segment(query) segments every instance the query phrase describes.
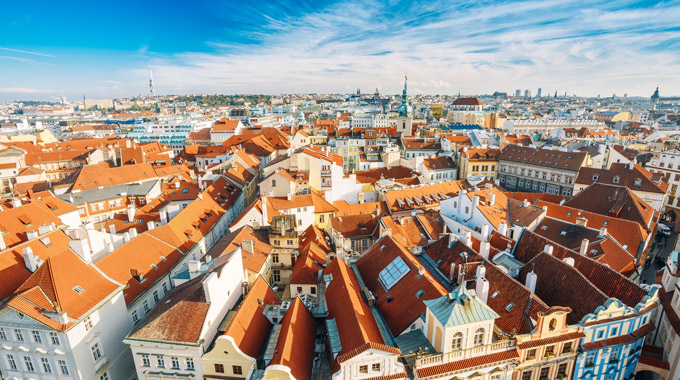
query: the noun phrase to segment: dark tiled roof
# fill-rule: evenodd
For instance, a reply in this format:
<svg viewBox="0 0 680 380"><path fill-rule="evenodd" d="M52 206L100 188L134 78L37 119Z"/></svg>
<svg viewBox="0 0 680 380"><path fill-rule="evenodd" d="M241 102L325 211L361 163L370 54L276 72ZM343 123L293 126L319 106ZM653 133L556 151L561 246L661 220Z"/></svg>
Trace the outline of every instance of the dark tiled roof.
<svg viewBox="0 0 680 380"><path fill-rule="evenodd" d="M493 363L501 364L503 362L519 358L517 350L513 349L512 350L504 351L487 355L479 356L467 359L447 363L424 368L417 369L417 375L419 379L422 379L430 377L441 377L442 375L468 368L486 365Z"/></svg>
<svg viewBox="0 0 680 380"><path fill-rule="evenodd" d="M498 159L525 164L564 170L578 171L583 164L587 154L584 152L565 152L557 150L530 148L514 145L507 145L502 151Z"/></svg>

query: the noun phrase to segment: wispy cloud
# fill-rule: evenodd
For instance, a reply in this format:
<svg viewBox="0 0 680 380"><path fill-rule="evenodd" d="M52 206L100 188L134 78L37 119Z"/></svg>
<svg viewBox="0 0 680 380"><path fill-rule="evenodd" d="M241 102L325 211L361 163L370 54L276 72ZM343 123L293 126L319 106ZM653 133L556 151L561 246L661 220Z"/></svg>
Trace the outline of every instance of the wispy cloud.
<svg viewBox="0 0 680 380"><path fill-rule="evenodd" d="M33 55L34 55L55 58L57 57L53 55L30 51L17 49L8 48L4 47L0 47L0 50L2 50L19 53Z"/></svg>
<svg viewBox="0 0 680 380"><path fill-rule="evenodd" d="M184 53L154 60L154 73L159 89L176 87L219 92L259 92L352 91L358 86L371 88L383 85L390 91L397 92L400 86L399 81L405 70L423 92L473 93L539 87L592 95L610 91L647 93L652 84L663 80L669 88L680 85L680 49L664 49L669 46L678 46L680 34L676 21L680 18L680 5L675 2L644 6L628 1L606 3L566 0L555 2L532 1L450 5L444 2L399 4L399 13L382 1L358 1L348 0L304 13L291 15L285 8L263 7L261 24L249 32L249 40L256 40L258 44L233 42L214 43L217 53ZM134 71L141 76L144 69ZM615 78L629 78L621 82ZM258 7L247 10L257 12Z"/></svg>
<svg viewBox="0 0 680 380"><path fill-rule="evenodd" d="M0 88L0 93L19 94L35 94L52 93L53 91L54 90L39 89L31 88L12 87L8 88Z"/></svg>

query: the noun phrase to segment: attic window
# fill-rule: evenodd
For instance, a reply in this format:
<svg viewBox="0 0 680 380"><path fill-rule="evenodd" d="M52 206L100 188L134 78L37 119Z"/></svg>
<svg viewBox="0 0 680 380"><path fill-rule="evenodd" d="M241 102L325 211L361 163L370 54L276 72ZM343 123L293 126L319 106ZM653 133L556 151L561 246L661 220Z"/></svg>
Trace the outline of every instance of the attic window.
<svg viewBox="0 0 680 380"><path fill-rule="evenodd" d="M151 264L151 267L154 269L158 269L158 266L155 264Z"/></svg>
<svg viewBox="0 0 680 380"><path fill-rule="evenodd" d="M546 225L542 225L544 226L541 226L542 231L543 230L547 230L548 227Z"/></svg>
<svg viewBox="0 0 680 380"><path fill-rule="evenodd" d="M617 185L620 181L620 177L619 176L615 176L613 179L613 183L617 183Z"/></svg>
<svg viewBox="0 0 680 380"><path fill-rule="evenodd" d="M43 244L48 248L52 246L52 245L50 241L49 237L45 237L45 238L40 239Z"/></svg>
<svg viewBox="0 0 680 380"><path fill-rule="evenodd" d="M498 290L494 292L491 296L491 298L495 298L500 294L500 290L499 292Z"/></svg>
<svg viewBox="0 0 680 380"><path fill-rule="evenodd" d="M569 212L568 211L567 216L571 216L571 214L573 213Z"/></svg>
<svg viewBox="0 0 680 380"><path fill-rule="evenodd" d="M182 193L186 194L190 191L189 190L188 188L184 188L183 190L182 188Z"/></svg>
<svg viewBox="0 0 680 380"><path fill-rule="evenodd" d="M420 289L422 290L419 290L416 294L416 295L419 299L424 293L424 290Z"/></svg>
<svg viewBox="0 0 680 380"><path fill-rule="evenodd" d="M634 182L634 186L639 186L637 187L641 186L642 180L639 178L635 178Z"/></svg>
<svg viewBox="0 0 680 380"><path fill-rule="evenodd" d="M596 254L599 252L595 249L593 249L589 252L592 254Z"/></svg>
<svg viewBox="0 0 680 380"><path fill-rule="evenodd" d="M76 286L72 289L78 294L80 294L84 292L84 289L80 286Z"/></svg>
<svg viewBox="0 0 680 380"><path fill-rule="evenodd" d="M566 236L567 235L567 231L563 231L559 234L562 236Z"/></svg>
<svg viewBox="0 0 680 380"><path fill-rule="evenodd" d="M167 258L164 256L160 256L160 259L163 261L167 261Z"/></svg>
<svg viewBox="0 0 680 380"><path fill-rule="evenodd" d="M599 179L599 175L598 174L594 174L592 177L593 182L594 181L597 181Z"/></svg>
<svg viewBox="0 0 680 380"><path fill-rule="evenodd" d="M511 309L515 306L514 303L509 303L506 307L505 309L508 311L513 310Z"/></svg>

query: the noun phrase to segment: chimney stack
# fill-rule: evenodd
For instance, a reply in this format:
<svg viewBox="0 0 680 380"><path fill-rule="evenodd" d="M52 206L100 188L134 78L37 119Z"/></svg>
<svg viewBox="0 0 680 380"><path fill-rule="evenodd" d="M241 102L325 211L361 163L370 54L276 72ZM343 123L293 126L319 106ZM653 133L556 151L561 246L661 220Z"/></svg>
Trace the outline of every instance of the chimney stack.
<svg viewBox="0 0 680 380"><path fill-rule="evenodd" d="M550 255L553 255L554 247L552 245L548 244L544 246L544 252Z"/></svg>
<svg viewBox="0 0 680 380"><path fill-rule="evenodd" d="M87 239L83 239L81 240L73 240L69 242L69 246L76 254L82 258L85 263L90 264L92 261L89 243Z"/></svg>
<svg viewBox="0 0 680 380"><path fill-rule="evenodd" d="M116 228L114 224L112 224L109 226L110 234L115 235L116 233Z"/></svg>
<svg viewBox="0 0 680 380"><path fill-rule="evenodd" d="M535 292L537 280L537 276L534 272L533 270L527 274L525 282L526 287L530 289L533 292Z"/></svg>
<svg viewBox="0 0 680 380"><path fill-rule="evenodd" d="M490 243L486 241L482 241L480 245L480 255L486 259L489 259L490 247Z"/></svg>
<svg viewBox="0 0 680 380"><path fill-rule="evenodd" d="M602 237L607 235L607 228L605 227L603 227L600 229L599 236L603 236Z"/></svg>
<svg viewBox="0 0 680 380"><path fill-rule="evenodd" d="M244 251L252 253L254 252L254 241L252 240L243 240L241 244L241 247Z"/></svg>
<svg viewBox="0 0 680 380"><path fill-rule="evenodd" d="M482 239L482 241L487 241L489 237L489 225L487 224L483 224L481 231Z"/></svg>
<svg viewBox="0 0 680 380"><path fill-rule="evenodd" d="M155 228L155 224L154 221L151 221L147 222L147 229L150 231L154 229Z"/></svg>
<svg viewBox="0 0 680 380"><path fill-rule="evenodd" d="M114 247L112 243L108 242L107 244L106 242L106 252L110 254L111 253L114 251Z"/></svg>
<svg viewBox="0 0 680 380"><path fill-rule="evenodd" d="M585 216L581 216L576 218L575 224L579 226L586 227L587 225L587 219Z"/></svg>
<svg viewBox="0 0 680 380"><path fill-rule="evenodd" d="M136 208L133 202L132 204L129 204L127 210L128 218L128 222L132 223L133 221L134 223L135 212L136 214Z"/></svg>
<svg viewBox="0 0 680 380"><path fill-rule="evenodd" d="M476 291L477 297L481 300L486 304L488 300L489 286L490 288L489 283L487 279L483 277L478 277L476 280Z"/></svg>
<svg viewBox="0 0 680 380"><path fill-rule="evenodd" d="M129 232L125 232L123 235L123 237L124 243L128 243L130 240L130 234Z"/></svg>
<svg viewBox="0 0 680 380"><path fill-rule="evenodd" d="M499 225L498 231L501 235L506 236L507 236L507 229L508 231L507 225L505 222L501 222Z"/></svg>
<svg viewBox="0 0 680 380"><path fill-rule="evenodd" d="M1 233L0 236L0 251L2 251L6 249L7 247L3 237Z"/></svg>
<svg viewBox="0 0 680 380"><path fill-rule="evenodd" d="M164 225L168 223L168 215L166 210L161 210L160 213L160 219L161 225Z"/></svg>
<svg viewBox="0 0 680 380"><path fill-rule="evenodd" d="M493 192L489 192L489 206L493 206L495 203L496 194Z"/></svg>
<svg viewBox="0 0 680 380"><path fill-rule="evenodd" d="M35 231L31 230L26 232L27 238L27 240L32 240L38 237L38 235Z"/></svg>
<svg viewBox="0 0 680 380"><path fill-rule="evenodd" d="M571 266L574 267L575 263L575 262L574 258L570 257L565 257L563 260L566 264Z"/></svg>
<svg viewBox="0 0 680 380"><path fill-rule="evenodd" d="M133 238L137 237L138 233L136 227L135 229L134 227L129 230L130 234L130 237Z"/></svg>
<svg viewBox="0 0 680 380"><path fill-rule="evenodd" d="M24 247L23 250L23 254L26 268L31 272L33 273L38 267L38 257L34 255L32 249L29 247Z"/></svg>
<svg viewBox="0 0 680 380"><path fill-rule="evenodd" d="M583 239L581 243L580 249L579 253L584 256L586 256L588 248L589 242L589 240L587 239Z"/></svg>
<svg viewBox="0 0 680 380"><path fill-rule="evenodd" d="M524 199L523 202L523 207L527 208L528 207L529 207L530 202L526 199Z"/></svg>

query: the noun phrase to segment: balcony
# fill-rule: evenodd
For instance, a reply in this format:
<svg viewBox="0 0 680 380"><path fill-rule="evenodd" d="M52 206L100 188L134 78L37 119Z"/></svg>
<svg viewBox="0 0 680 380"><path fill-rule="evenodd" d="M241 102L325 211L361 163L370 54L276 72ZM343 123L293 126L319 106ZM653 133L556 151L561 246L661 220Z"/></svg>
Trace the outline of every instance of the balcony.
<svg viewBox="0 0 680 380"><path fill-rule="evenodd" d="M500 340L488 345L475 347L462 350L452 351L445 353L441 353L424 356L416 359L415 364L416 368L425 367L442 364L465 359L473 357L485 355L506 350L514 347L515 343L514 340Z"/></svg>

